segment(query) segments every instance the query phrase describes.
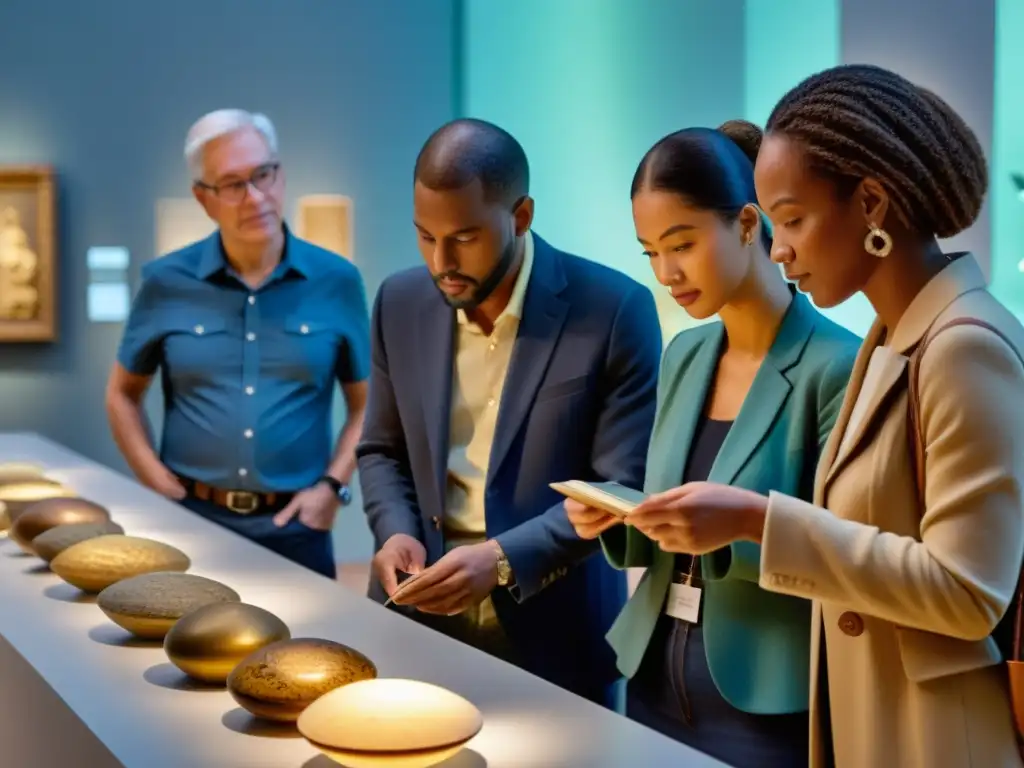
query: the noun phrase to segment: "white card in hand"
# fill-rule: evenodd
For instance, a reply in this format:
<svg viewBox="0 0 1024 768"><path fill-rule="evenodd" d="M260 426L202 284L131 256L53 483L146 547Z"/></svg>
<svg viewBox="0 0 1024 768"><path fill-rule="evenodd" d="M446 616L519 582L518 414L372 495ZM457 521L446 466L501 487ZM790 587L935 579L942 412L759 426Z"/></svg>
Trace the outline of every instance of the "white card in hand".
<svg viewBox="0 0 1024 768"><path fill-rule="evenodd" d="M673 583L670 588L665 610L668 615L674 618L691 623L697 623L699 616L701 593L701 589L690 585Z"/></svg>

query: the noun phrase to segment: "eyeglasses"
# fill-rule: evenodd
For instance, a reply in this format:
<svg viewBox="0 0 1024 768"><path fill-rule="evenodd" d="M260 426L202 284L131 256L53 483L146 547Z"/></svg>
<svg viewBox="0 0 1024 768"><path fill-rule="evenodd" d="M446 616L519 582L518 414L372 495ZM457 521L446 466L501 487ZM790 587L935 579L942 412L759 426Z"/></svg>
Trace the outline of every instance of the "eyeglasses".
<svg viewBox="0 0 1024 768"><path fill-rule="evenodd" d="M248 179L238 179L213 185L198 181L194 182L196 186L212 192L221 200L230 204L239 204L245 199L250 186L261 192L267 192L275 183L280 164L275 162L263 165L255 169Z"/></svg>

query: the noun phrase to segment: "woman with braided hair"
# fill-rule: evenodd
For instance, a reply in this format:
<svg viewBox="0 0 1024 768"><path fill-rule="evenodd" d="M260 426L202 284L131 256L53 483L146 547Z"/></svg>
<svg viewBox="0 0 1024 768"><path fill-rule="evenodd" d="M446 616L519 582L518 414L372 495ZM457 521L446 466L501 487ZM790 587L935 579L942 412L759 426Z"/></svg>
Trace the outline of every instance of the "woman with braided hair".
<svg viewBox="0 0 1024 768"><path fill-rule="evenodd" d="M957 234L976 221L987 187L986 162L976 136L941 98L882 68L859 65L837 67L810 77L784 96L771 114L754 172L759 205L773 222L772 257L818 306L831 307L862 291L878 315L860 350L836 425L821 457L812 503L775 491L765 495L717 484L693 483L649 498L626 519L669 551L701 554L744 539L760 544L759 584L768 591L811 599L811 760L814 767L861 768L1000 768L1021 766L1002 653L992 635L1012 605L1024 553L1024 392L1024 327L989 294L973 254L943 252L935 239Z"/></svg>

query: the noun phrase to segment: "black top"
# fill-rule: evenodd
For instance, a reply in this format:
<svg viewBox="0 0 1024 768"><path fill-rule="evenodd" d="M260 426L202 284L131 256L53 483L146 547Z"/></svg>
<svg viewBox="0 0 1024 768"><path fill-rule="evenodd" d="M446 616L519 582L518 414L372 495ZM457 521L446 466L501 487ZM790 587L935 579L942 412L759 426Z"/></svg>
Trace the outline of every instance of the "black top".
<svg viewBox="0 0 1024 768"><path fill-rule="evenodd" d="M682 483L703 482L708 480L714 463L734 421L714 420L702 415L697 426L682 479ZM685 573L689 571L693 559L691 555L677 554L675 560L675 569ZM695 577L699 577L699 560L693 564Z"/></svg>

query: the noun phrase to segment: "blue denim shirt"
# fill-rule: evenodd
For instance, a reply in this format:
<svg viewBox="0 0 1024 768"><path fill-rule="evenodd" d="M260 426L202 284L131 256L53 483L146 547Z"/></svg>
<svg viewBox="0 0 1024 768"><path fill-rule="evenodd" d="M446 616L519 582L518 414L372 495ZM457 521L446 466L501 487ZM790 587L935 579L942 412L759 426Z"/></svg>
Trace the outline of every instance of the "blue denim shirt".
<svg viewBox="0 0 1024 768"><path fill-rule="evenodd" d="M344 258L295 237L287 230L283 261L258 289L250 289L225 260L219 233L146 264L118 353L118 362L132 374L151 376L160 369L165 409L160 455L167 466L178 474L225 490L294 491L310 486L324 473L333 452L332 415L334 384L363 381L369 376L369 321L364 285L358 269Z"/></svg>

